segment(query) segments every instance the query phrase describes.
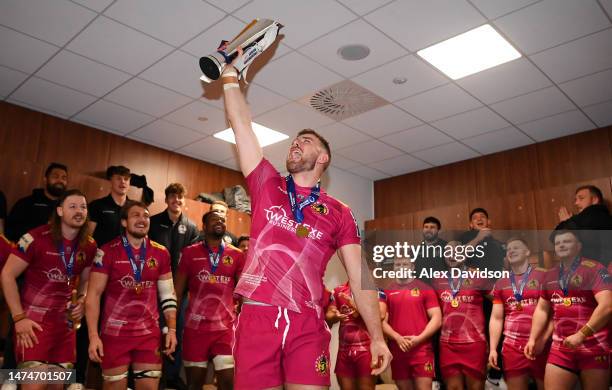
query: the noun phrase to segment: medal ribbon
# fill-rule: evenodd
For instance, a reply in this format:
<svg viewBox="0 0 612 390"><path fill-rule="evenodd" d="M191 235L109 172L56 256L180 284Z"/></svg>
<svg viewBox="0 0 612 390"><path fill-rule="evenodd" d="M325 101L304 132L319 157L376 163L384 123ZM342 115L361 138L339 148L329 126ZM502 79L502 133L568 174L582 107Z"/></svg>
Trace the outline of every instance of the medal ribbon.
<svg viewBox="0 0 612 390"><path fill-rule="evenodd" d="M450 275L450 271L449 273L448 280L449 286L450 284L453 299L456 297L460 290L463 278L461 275L458 280L458 283L455 287L453 278Z"/></svg>
<svg viewBox="0 0 612 390"><path fill-rule="evenodd" d="M140 261L139 268L136 262L132 248L130 244L125 236L121 236L124 248L128 257L133 271L134 277L137 283L141 283L142 277L142 272L144 267L144 263L146 258L146 238L143 242L140 248L140 254L139 252Z"/></svg>
<svg viewBox="0 0 612 390"><path fill-rule="evenodd" d="M315 186L311 188L311 192L309 196L301 202L297 203L297 198L294 180L290 174L286 178L287 192L292 212L295 219L300 225L304 219L303 209L309 205L317 201L320 195L320 182L319 180Z"/></svg>
<svg viewBox="0 0 612 390"><path fill-rule="evenodd" d="M515 275L513 271L510 272L510 279L513 292L515 299L519 302L521 302L523 298L523 291L528 279L532 269L531 265L529 265L527 270L524 274L519 284L518 289L517 288L515 279Z"/></svg>
<svg viewBox="0 0 612 390"><path fill-rule="evenodd" d="M205 239L203 243L204 248L208 251L209 256L209 260L211 264L211 270L214 274L216 270L222 257L224 251L224 247L223 240L221 240L218 251L216 254L207 244Z"/></svg>
<svg viewBox="0 0 612 390"><path fill-rule="evenodd" d="M58 249L59 254L65 267L66 273L68 280L69 285L73 274L75 258L75 255L78 250L78 242L75 246L71 254L68 262L66 262L65 253L65 249L64 244L62 240Z"/></svg>
<svg viewBox="0 0 612 390"><path fill-rule="evenodd" d="M576 257L573 262L569 271L564 275L564 269L563 264L561 261L559 272L559 284L563 292L564 296L567 296L569 291L568 287L570 278L574 274L578 267L580 263L580 257Z"/></svg>

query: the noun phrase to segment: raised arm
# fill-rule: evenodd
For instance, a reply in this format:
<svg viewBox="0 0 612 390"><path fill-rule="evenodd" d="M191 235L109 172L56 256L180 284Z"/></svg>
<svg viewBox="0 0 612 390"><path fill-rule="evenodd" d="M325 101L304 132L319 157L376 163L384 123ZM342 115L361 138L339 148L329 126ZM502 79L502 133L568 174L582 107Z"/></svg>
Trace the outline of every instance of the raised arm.
<svg viewBox="0 0 612 390"><path fill-rule="evenodd" d="M232 66L227 66L222 75L222 79L224 90L224 98L226 114L234 133L237 147L240 166L242 171L245 176L249 175L255 168L263 158L263 153L252 127L250 109L239 86L236 69Z"/></svg>

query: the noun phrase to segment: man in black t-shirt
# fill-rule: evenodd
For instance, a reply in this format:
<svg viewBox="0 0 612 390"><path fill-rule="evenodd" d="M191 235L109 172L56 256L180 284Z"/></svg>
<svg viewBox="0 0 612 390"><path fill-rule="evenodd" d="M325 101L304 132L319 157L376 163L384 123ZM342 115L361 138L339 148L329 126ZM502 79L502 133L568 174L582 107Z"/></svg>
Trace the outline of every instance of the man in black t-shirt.
<svg viewBox="0 0 612 390"><path fill-rule="evenodd" d="M130 182L131 174L129 169L124 166L110 166L107 170L106 175L111 184L111 193L107 196L93 201L88 205L90 222L89 223L89 230L96 241L99 247L117 237L121 232L120 210L127 200L127 193L130 187Z"/></svg>
<svg viewBox="0 0 612 390"><path fill-rule="evenodd" d="M0 234L5 234L5 223L7 215L7 205L6 198L3 192L1 190L0 193Z"/></svg>

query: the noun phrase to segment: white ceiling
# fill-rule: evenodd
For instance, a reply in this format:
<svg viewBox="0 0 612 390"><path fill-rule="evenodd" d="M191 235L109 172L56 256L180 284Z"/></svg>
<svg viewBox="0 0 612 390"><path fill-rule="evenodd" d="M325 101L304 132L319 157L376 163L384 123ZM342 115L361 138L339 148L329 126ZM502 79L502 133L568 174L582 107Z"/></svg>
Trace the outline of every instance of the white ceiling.
<svg viewBox="0 0 612 390"><path fill-rule="evenodd" d="M0 99L231 168L237 168L233 147L210 136L227 127L218 85L202 89L197 58L213 51L221 40L231 38L254 17L273 18L285 25L281 42L267 64L249 76L251 83L248 93L255 121L292 136L303 127L319 129L331 142L334 153L332 166L373 180L425 169L612 124L612 0L269 0L52 0L3 0L0 4ZM459 80L451 80L415 55L416 51L489 22L524 55L520 59ZM392 103L337 123L298 102L305 96L347 78ZM371 55L356 63L340 59L336 52L340 46L356 43L370 46ZM265 154L282 170L288 141L265 148ZM400 86L391 82L394 77L405 77L408 81Z"/></svg>

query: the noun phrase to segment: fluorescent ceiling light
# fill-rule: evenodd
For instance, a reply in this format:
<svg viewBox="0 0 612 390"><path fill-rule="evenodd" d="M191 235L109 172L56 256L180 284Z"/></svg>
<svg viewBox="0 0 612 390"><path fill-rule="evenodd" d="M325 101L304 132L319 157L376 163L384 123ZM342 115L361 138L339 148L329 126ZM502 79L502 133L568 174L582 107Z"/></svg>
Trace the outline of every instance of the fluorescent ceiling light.
<svg viewBox="0 0 612 390"><path fill-rule="evenodd" d="M485 70L521 57L520 53L493 28L487 24L421 50L416 53L454 80Z"/></svg>
<svg viewBox="0 0 612 390"><path fill-rule="evenodd" d="M261 147L264 147L284 140L289 138L289 136L285 134L279 132L268 128L264 126L254 122L252 122L252 126ZM235 139L233 131L231 128L226 129L213 135L216 138L235 144Z"/></svg>

